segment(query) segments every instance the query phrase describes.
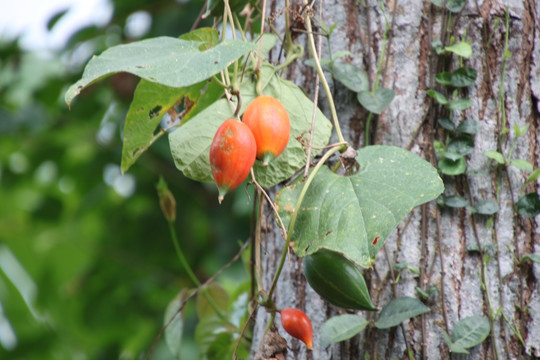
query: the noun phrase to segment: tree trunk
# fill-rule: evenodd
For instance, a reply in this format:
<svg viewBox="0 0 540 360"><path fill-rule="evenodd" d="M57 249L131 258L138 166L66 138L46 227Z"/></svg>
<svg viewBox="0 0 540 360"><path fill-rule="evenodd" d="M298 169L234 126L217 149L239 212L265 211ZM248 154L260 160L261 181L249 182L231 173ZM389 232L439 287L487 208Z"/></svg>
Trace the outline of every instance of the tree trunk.
<svg viewBox="0 0 540 360"><path fill-rule="evenodd" d="M433 147L435 139L444 142L448 133L438 125L437 119L443 115L441 106L426 94L427 89L441 89L434 76L442 71L452 71L460 66L457 56L437 55L432 49L431 42L438 38L447 46L451 38L471 41L473 54L462 62L477 71L476 83L459 91L459 96L471 98L472 106L465 110L452 112L452 123L457 124L466 119L476 120L481 127L474 137L474 151L466 157L468 170L461 176L444 176L445 196L458 195L466 199L473 208L482 199L495 199L500 210L491 217L471 213L469 208L440 207L434 202L415 208L393 233L377 256L375 267L364 272L375 304L380 308L393 298L404 296L419 297L416 287L427 291L433 285L439 292L424 301L432 311L388 330L379 330L372 325L377 313L358 312L372 322L359 336L323 349L319 345L319 330L323 322L345 310L327 304L306 283L302 270L302 260L290 252L275 294L276 306L304 308L314 326L314 349L311 353L298 341L291 338L277 325L280 333L288 342L288 359L364 359L367 353L370 359L408 359L408 352L416 359L461 358L451 354L443 336L462 318L473 315L491 317L491 334L481 344L470 349L469 359L522 359L540 356L540 265L528 260L519 263L524 254L540 252L540 216L527 218L517 214L516 201L526 193L537 191L538 180L525 183L530 173L511 166L504 168L483 154L496 149L507 157L528 160L536 169L540 166L540 4L535 0L501 2L496 0L470 0L460 13L452 13L425 0L375 1L320 0L313 3L312 22L318 26L320 13L325 26L337 25L330 39L332 53L347 49L352 54L339 60L354 64L367 71L372 87L375 82L379 61L385 45L379 87L393 88L396 97L382 114L373 118L369 132L371 143L397 146L411 150L437 167L438 158ZM327 75L337 106L341 125L349 144L356 148L364 146L367 111L360 106L354 93ZM268 207L264 219L271 224L263 239L264 286L269 287L284 242ZM286 77L304 88L313 99L316 73L300 61L290 67ZM256 316L253 349L258 350L270 315L261 307ZM284 2L272 0L268 3L267 12L275 17L274 27L284 34L283 18ZM392 265L403 262L420 269L419 277L403 270L397 284L393 283ZM526 135L516 138L514 126L529 125ZM326 97L321 90L318 104L329 117ZM304 46L309 58L308 46L304 35L299 35L296 41ZM505 35L510 54L504 65ZM322 57L328 59L328 49L323 38ZM292 13L299 10L300 4L291 0ZM508 35L505 29L506 11L509 15ZM389 27L386 43L384 37L385 24ZM278 51L274 51L272 60L277 61Z"/></svg>

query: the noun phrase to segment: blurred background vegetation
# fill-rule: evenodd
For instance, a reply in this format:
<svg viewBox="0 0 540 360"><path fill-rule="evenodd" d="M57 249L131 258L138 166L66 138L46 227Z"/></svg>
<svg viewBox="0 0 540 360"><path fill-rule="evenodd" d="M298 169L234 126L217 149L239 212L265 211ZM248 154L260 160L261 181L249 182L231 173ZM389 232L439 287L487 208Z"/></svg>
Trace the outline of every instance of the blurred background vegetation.
<svg viewBox="0 0 540 360"><path fill-rule="evenodd" d="M231 194L222 206L217 206L217 192L214 184L200 184L185 178L176 170L169 151L167 138L163 137L123 176L119 172L123 123L137 79L125 74L119 74L97 84L81 94L69 110L63 99L66 88L78 79L89 57L119 43L157 36L177 36L190 30L203 6L203 0L156 1L152 0L112 0L112 18L106 25L85 27L72 34L64 48L44 54L21 49L18 39L0 40L0 359L132 359L143 358L161 329L166 305L184 288L194 287L176 257L167 224L160 210L155 186L160 176L165 178L177 201L177 229L181 246L200 280L204 281L231 259L249 235L251 209L243 187ZM186 309L181 358L192 359L199 357L193 336L197 317L194 304ZM237 263L218 279L227 290L249 279L243 263ZM173 358L162 338L153 353L152 359ZM61 12L49 20L50 32L66 12ZM199 26L213 24L203 21Z"/></svg>

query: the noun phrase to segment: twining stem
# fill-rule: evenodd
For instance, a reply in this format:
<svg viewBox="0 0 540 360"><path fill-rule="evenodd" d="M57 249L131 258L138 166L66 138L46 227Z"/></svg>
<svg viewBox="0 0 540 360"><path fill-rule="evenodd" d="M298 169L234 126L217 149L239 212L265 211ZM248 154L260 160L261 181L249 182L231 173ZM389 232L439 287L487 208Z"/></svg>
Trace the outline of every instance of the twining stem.
<svg viewBox="0 0 540 360"><path fill-rule="evenodd" d="M175 250L180 261L185 270L192 281L198 288L202 285L194 273L186 259L179 245L176 230L174 226L174 221L169 220L168 223ZM219 317L224 321L228 323L228 320L221 310L217 305L213 298L210 296L205 287L201 288L201 294L203 295Z"/></svg>
<svg viewBox="0 0 540 360"><path fill-rule="evenodd" d="M314 60L316 69L323 87L327 96L327 99L335 129L338 140L338 142L346 142L342 134L337 113L332 94L331 90L326 79L320 63L316 48L312 27L311 20L309 15L310 11L305 11L305 20L306 32L308 39L309 43L309 47L311 55ZM348 147L345 145L336 150L345 151ZM303 0L303 4L305 7L309 6L307 0Z"/></svg>
<svg viewBox="0 0 540 360"><path fill-rule="evenodd" d="M294 210L291 216L288 230L281 256L271 286L264 303L271 303L271 298L284 265L291 241L291 239L298 214L300 210L300 207L310 185L321 166L336 152L341 150L341 145L332 148L322 156L311 172L304 185L300 193Z"/></svg>

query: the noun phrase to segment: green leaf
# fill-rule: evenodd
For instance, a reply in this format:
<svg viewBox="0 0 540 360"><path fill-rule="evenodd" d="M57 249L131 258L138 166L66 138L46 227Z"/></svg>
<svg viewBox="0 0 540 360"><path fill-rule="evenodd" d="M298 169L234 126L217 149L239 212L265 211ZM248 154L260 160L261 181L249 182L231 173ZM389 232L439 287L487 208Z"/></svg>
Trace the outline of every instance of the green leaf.
<svg viewBox="0 0 540 360"><path fill-rule="evenodd" d="M368 91L369 89L369 80L367 74L362 70L356 66L352 64L338 62L334 64L333 68L334 74L333 72L334 78L351 90L355 92Z"/></svg>
<svg viewBox="0 0 540 360"><path fill-rule="evenodd" d="M179 39L188 41L192 41L199 42L203 43L202 48L200 46L200 50L205 50L211 48L219 43L219 32L214 29L206 27L207 28L202 28L196 29L188 33L182 34Z"/></svg>
<svg viewBox="0 0 540 360"><path fill-rule="evenodd" d="M435 90L431 89L430 89L425 92L431 97L438 103L444 105L448 104L448 101L445 96L441 93Z"/></svg>
<svg viewBox="0 0 540 360"><path fill-rule="evenodd" d="M164 326L167 326L164 333L165 341L172 354L177 358L179 357L181 348L183 328L183 310L179 312L180 307L188 295L187 289L183 289L168 305L165 312L164 321Z"/></svg>
<svg viewBox="0 0 540 360"><path fill-rule="evenodd" d="M464 157L456 153L448 151L443 151L445 152L440 152L439 154L442 158L454 161L456 161Z"/></svg>
<svg viewBox="0 0 540 360"><path fill-rule="evenodd" d="M490 332L490 327L488 319L486 317L478 316L471 316L462 319L455 324L452 330L451 341L457 347L465 349L473 347L479 344L486 339Z"/></svg>
<svg viewBox="0 0 540 360"><path fill-rule="evenodd" d="M483 215L492 215L498 212L499 210L499 205L494 200L490 199L487 199L479 201L475 204L476 213Z"/></svg>
<svg viewBox="0 0 540 360"><path fill-rule="evenodd" d="M483 154L487 157L493 160L502 165L505 163L504 157L501 152L490 150L492 151L487 151Z"/></svg>
<svg viewBox="0 0 540 360"><path fill-rule="evenodd" d="M468 205L468 201L460 196L454 195L453 196L449 196L444 198L444 205L454 208L462 208Z"/></svg>
<svg viewBox="0 0 540 360"><path fill-rule="evenodd" d="M532 172L533 170L533 166L529 161L522 159L515 159L510 161L510 165L514 166L515 167L520 170Z"/></svg>
<svg viewBox="0 0 540 360"><path fill-rule="evenodd" d="M521 127L516 124L514 124L514 129L515 135L516 137L520 137L525 134L528 130L529 126L529 124L527 124Z"/></svg>
<svg viewBox="0 0 540 360"><path fill-rule="evenodd" d="M439 55L445 52L444 51L444 50L442 42L438 39L436 39L432 41L431 45L434 51Z"/></svg>
<svg viewBox="0 0 540 360"><path fill-rule="evenodd" d="M301 257L314 253L320 248L325 248L346 254L349 259L363 267L371 267L376 253L383 245L387 237L409 211L414 207L434 199L443 191L444 186L435 169L427 162L411 152L393 146L369 146L359 150L356 158L360 166L358 173L346 177L335 174L326 167L322 167L314 178L301 205L292 237L295 241L295 252ZM299 194L303 186L301 182L283 189L276 198L282 218L288 227L290 215L294 211ZM379 240L374 243L375 237Z"/></svg>
<svg viewBox="0 0 540 360"><path fill-rule="evenodd" d="M451 12L455 13L459 13L464 7L467 1L468 0L447 0L446 3L446 8Z"/></svg>
<svg viewBox="0 0 540 360"><path fill-rule="evenodd" d="M463 156L470 154L474 149L474 142L471 136L465 135L461 135L454 138L448 143L447 147L447 151Z"/></svg>
<svg viewBox="0 0 540 360"><path fill-rule="evenodd" d="M262 66L261 75L264 82L264 94L276 97L284 106L289 114L291 126L291 133L288 145L282 154L265 167L258 161L254 164L254 169L257 180L262 187L269 187L289 178L299 169L305 165L306 158L304 148L297 139L310 131L313 104L296 85L274 75L273 67L268 66ZM209 149L215 133L223 121L233 116L234 110L226 99L220 99L202 111L177 130L169 135L170 148L177 167L186 176L194 180L202 182L213 182L209 159ZM318 110L316 114L314 142L313 147L322 147L327 144L331 133L331 125L328 119ZM242 103L242 113L246 107L256 96L255 84L245 81L241 89Z"/></svg>
<svg viewBox="0 0 540 360"><path fill-rule="evenodd" d="M454 344L451 339L449 335L445 332L447 331L443 331L443 337L446 343L449 348L450 352L465 354L466 354L470 353L464 348Z"/></svg>
<svg viewBox="0 0 540 360"><path fill-rule="evenodd" d="M430 308L423 304L422 302L415 298L409 297L398 297L400 298L393 299L383 307L374 325L378 328L381 329L391 328L400 324L404 321L410 318L429 312Z"/></svg>
<svg viewBox="0 0 540 360"><path fill-rule="evenodd" d="M154 141L154 133L163 116L171 108L183 97L187 95L190 89L189 87L177 88L173 88L142 79L139 83L136 89L126 117L124 125L124 132L121 167L123 172L126 172L129 168L138 158Z"/></svg>
<svg viewBox="0 0 540 360"><path fill-rule="evenodd" d="M530 175L527 179L526 182L527 183L536 181L539 178L540 174L540 169L535 169Z"/></svg>
<svg viewBox="0 0 540 360"><path fill-rule="evenodd" d="M433 146L436 153L440 155L440 154L445 152L446 151L446 147L445 146L441 141L435 140Z"/></svg>
<svg viewBox="0 0 540 360"><path fill-rule="evenodd" d="M94 56L86 66L82 78L68 89L65 95L66 104L70 105L74 97L78 95L84 88L106 77L119 72L127 72L136 75L149 81L172 87L185 87L193 85L211 77L226 68L235 60L255 49L255 44L239 41L225 41L205 51L200 51L201 42L183 40L170 37L159 37L115 46L108 49L98 56Z"/></svg>
<svg viewBox="0 0 540 360"><path fill-rule="evenodd" d="M343 315L335 316L326 321L321 327L320 331L321 347L324 348L333 343L340 342L351 338L361 332L369 323L366 319L359 315L349 314L345 314Z"/></svg>
<svg viewBox="0 0 540 360"><path fill-rule="evenodd" d="M467 67L462 67L451 73L450 80L450 85L454 87L467 87L473 85L476 79L477 75L477 71L471 68Z"/></svg>
<svg viewBox="0 0 540 360"><path fill-rule="evenodd" d="M443 0L431 0L431 3L437 6L442 7L443 5Z"/></svg>
<svg viewBox="0 0 540 360"><path fill-rule="evenodd" d="M438 83L445 86L449 86L452 85L451 77L451 73L447 72L442 72L438 74L436 74L435 79Z"/></svg>
<svg viewBox="0 0 540 360"><path fill-rule="evenodd" d="M209 285L203 288L197 295L196 305L197 315L200 319L216 314L216 311L206 298L209 296L218 308L222 311L226 311L229 299L229 295L225 289L219 284L214 282Z"/></svg>
<svg viewBox="0 0 540 360"><path fill-rule="evenodd" d="M466 168L466 162L464 157L454 154L454 155L458 156L456 160L450 159L448 155L444 157L439 161L438 166L442 173L448 175L454 176L459 175L465 172ZM446 153L445 155L453 154L453 153Z"/></svg>
<svg viewBox="0 0 540 360"><path fill-rule="evenodd" d="M518 213L523 216L528 217L534 217L540 213L540 200L539 196L536 192L532 192L522 197L517 203Z"/></svg>
<svg viewBox="0 0 540 360"><path fill-rule="evenodd" d="M215 314L204 318L198 322L195 331L195 341L201 353L206 353L211 349L212 352L217 351L216 347L212 344L216 341L221 343L220 337L221 338L231 335L236 329L230 324L221 319ZM227 357L222 357L214 359L222 359ZM230 339L228 343L231 343Z"/></svg>
<svg viewBox="0 0 540 360"><path fill-rule="evenodd" d="M438 120L438 124L443 128L450 131L454 131L456 130L455 126L451 120L447 118L439 118Z"/></svg>
<svg viewBox="0 0 540 360"><path fill-rule="evenodd" d="M479 129L479 125L477 121L468 119L470 120L465 120L458 125L456 129L457 132L473 135L477 133Z"/></svg>
<svg viewBox="0 0 540 360"><path fill-rule="evenodd" d="M460 111L464 110L468 108L472 105L472 103L471 99L467 98L463 99L453 100L451 100L448 105L448 109L453 110Z"/></svg>
<svg viewBox="0 0 540 360"><path fill-rule="evenodd" d="M471 42L462 41L461 42L453 44L454 45L447 46L444 48L446 52L447 51L452 52L459 56L467 58L471 56L472 55L472 51Z"/></svg>
<svg viewBox="0 0 540 360"><path fill-rule="evenodd" d="M540 264L540 255L534 254L526 254L522 256L522 261L525 260L529 260L536 263Z"/></svg>
<svg viewBox="0 0 540 360"><path fill-rule="evenodd" d="M361 105L369 111L376 114L381 114L386 107L390 104L393 99L395 95L393 89L379 88L374 93L369 91L362 91L358 93L357 98Z"/></svg>
<svg viewBox="0 0 540 360"><path fill-rule="evenodd" d="M352 55L352 53L351 52L346 50L341 50L343 51L339 51L333 54L332 55L332 61L334 61L334 62L340 58L346 56ZM336 22L334 25L337 24Z"/></svg>

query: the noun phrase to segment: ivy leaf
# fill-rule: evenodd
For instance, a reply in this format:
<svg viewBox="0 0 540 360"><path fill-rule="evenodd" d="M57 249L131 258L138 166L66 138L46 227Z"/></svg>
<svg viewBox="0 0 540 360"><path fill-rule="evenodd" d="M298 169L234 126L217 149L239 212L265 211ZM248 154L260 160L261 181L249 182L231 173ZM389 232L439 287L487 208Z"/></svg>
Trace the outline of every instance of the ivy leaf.
<svg viewBox="0 0 540 360"><path fill-rule="evenodd" d="M261 73L263 81L264 93L278 99L287 110L291 124L291 132L289 142L284 152L267 166L263 167L261 161L255 161L254 170L258 183L264 187L270 187L290 177L299 169L305 165L306 158L303 146L297 139L310 131L311 125L311 116L313 109L313 104L296 85L289 81L284 80L274 75L273 66L263 66ZM186 176L194 180L202 182L213 182L209 159L209 151L215 132L224 120L233 116L233 109L227 100L220 99L196 115L174 132L169 135L169 141L173 158L177 167ZM315 121L314 147L322 147L327 144L331 133L331 125L328 119L321 112L317 111ZM242 106L241 114L256 95L255 84L246 81L241 88Z"/></svg>
<svg viewBox="0 0 540 360"><path fill-rule="evenodd" d="M366 73L355 65L346 63L336 62L333 67L333 72L334 78L351 90L355 92L368 91L369 89L369 80Z"/></svg>
<svg viewBox="0 0 540 360"><path fill-rule="evenodd" d="M333 343L340 342L351 338L361 332L369 323L366 319L359 315L351 314L345 314L343 315L335 316L326 321L322 326L320 330L321 343L321 347L324 348Z"/></svg>
<svg viewBox="0 0 540 360"><path fill-rule="evenodd" d="M357 98L361 105L369 111L376 114L381 114L386 107L390 104L393 99L395 95L393 89L379 88L374 93L369 91L362 91L358 93Z"/></svg>
<svg viewBox="0 0 540 360"><path fill-rule="evenodd" d="M455 324L452 330L451 341L456 348L467 349L478 345L486 339L490 332L490 327L488 319L486 317L478 316L471 316L462 319Z"/></svg>
<svg viewBox="0 0 540 360"><path fill-rule="evenodd" d="M435 79L438 83L445 86L449 86L452 85L451 77L451 73L447 72L443 72L436 74Z"/></svg>
<svg viewBox="0 0 540 360"><path fill-rule="evenodd" d="M410 318L429 312L431 309L415 298L409 297L400 297L391 300L388 304L385 305L379 314L377 321L373 324L380 329L384 329L396 326L400 324L404 321Z"/></svg>
<svg viewBox="0 0 540 360"><path fill-rule="evenodd" d="M464 110L468 108L472 105L472 101L468 98L464 98L464 99L453 100L448 103L448 109L453 110L460 111Z"/></svg>
<svg viewBox="0 0 540 360"><path fill-rule="evenodd" d="M185 87L193 85L211 77L224 69L235 60L255 49L255 44L241 41L226 41L204 51L200 51L201 42L195 41L188 41L170 37L157 37L140 41L114 46L104 51L101 55L93 57L86 66L82 78L70 87L65 95L65 101L69 106L75 97L85 88L99 80L119 72L128 72L147 80L171 87Z"/></svg>
<svg viewBox="0 0 540 360"><path fill-rule="evenodd" d="M463 156L470 154L474 149L474 142L472 138L467 135L461 135L454 138L448 143L447 147L447 151Z"/></svg>
<svg viewBox="0 0 540 360"><path fill-rule="evenodd" d="M477 133L479 129L479 125L477 121L468 119L470 120L465 120L458 125L456 129L457 132L473 135Z"/></svg>
<svg viewBox="0 0 540 360"><path fill-rule="evenodd" d="M502 165L505 163L504 157L500 152L492 150L484 152L484 155L489 158L496 161L498 163Z"/></svg>
<svg viewBox="0 0 540 360"><path fill-rule="evenodd" d="M517 203L518 213L523 216L528 217L534 217L540 213L540 200L539 196L536 192L532 192L522 197Z"/></svg>
<svg viewBox="0 0 540 360"><path fill-rule="evenodd" d="M464 157L458 154L450 152L445 152L440 154L442 157L437 165L443 174L454 176L464 173L466 169L466 162Z"/></svg>
<svg viewBox="0 0 540 360"><path fill-rule="evenodd" d="M472 51L471 42L462 41L449 46L446 46L443 50L452 52L459 56L467 58L471 56L472 55Z"/></svg>
<svg viewBox="0 0 540 360"><path fill-rule="evenodd" d="M435 169L427 162L411 152L393 146L368 146L358 151L357 160L360 166L359 171L355 174L345 177L336 174L326 167L322 167L312 181L299 210L292 236L295 241L295 251L298 256L303 257L324 248L346 254L349 259L362 267L371 266L378 251L383 245L387 237L412 208L436 198L443 191L444 186ZM280 214L287 227L303 185L301 181L279 191L276 199Z"/></svg>
<svg viewBox="0 0 540 360"><path fill-rule="evenodd" d="M446 206L454 208L462 208L467 206L468 205L468 201L462 197L455 195L451 196L448 196L443 199L443 204Z"/></svg>
<svg viewBox="0 0 540 360"><path fill-rule="evenodd" d="M520 170L532 172L533 170L533 166L529 161L522 159L515 159L510 161L510 164Z"/></svg>
<svg viewBox="0 0 540 360"><path fill-rule="evenodd" d="M439 118L438 120L438 124L443 128L450 131L454 131L456 130L455 126L450 119L446 118Z"/></svg>
<svg viewBox="0 0 540 360"><path fill-rule="evenodd" d="M499 205L494 200L490 199L486 199L484 200L478 201L475 206L475 209L478 214L485 215L492 215L498 212L499 210Z"/></svg>
<svg viewBox="0 0 540 360"><path fill-rule="evenodd" d="M446 97L441 93L435 90L431 89L429 90L427 90L426 93L431 97L438 103L444 105L448 104L448 101Z"/></svg>
<svg viewBox="0 0 540 360"><path fill-rule="evenodd" d="M471 68L467 67L460 67L460 68L451 73L450 80L450 85L454 87L467 87L473 85L476 79L477 75L477 71Z"/></svg>

